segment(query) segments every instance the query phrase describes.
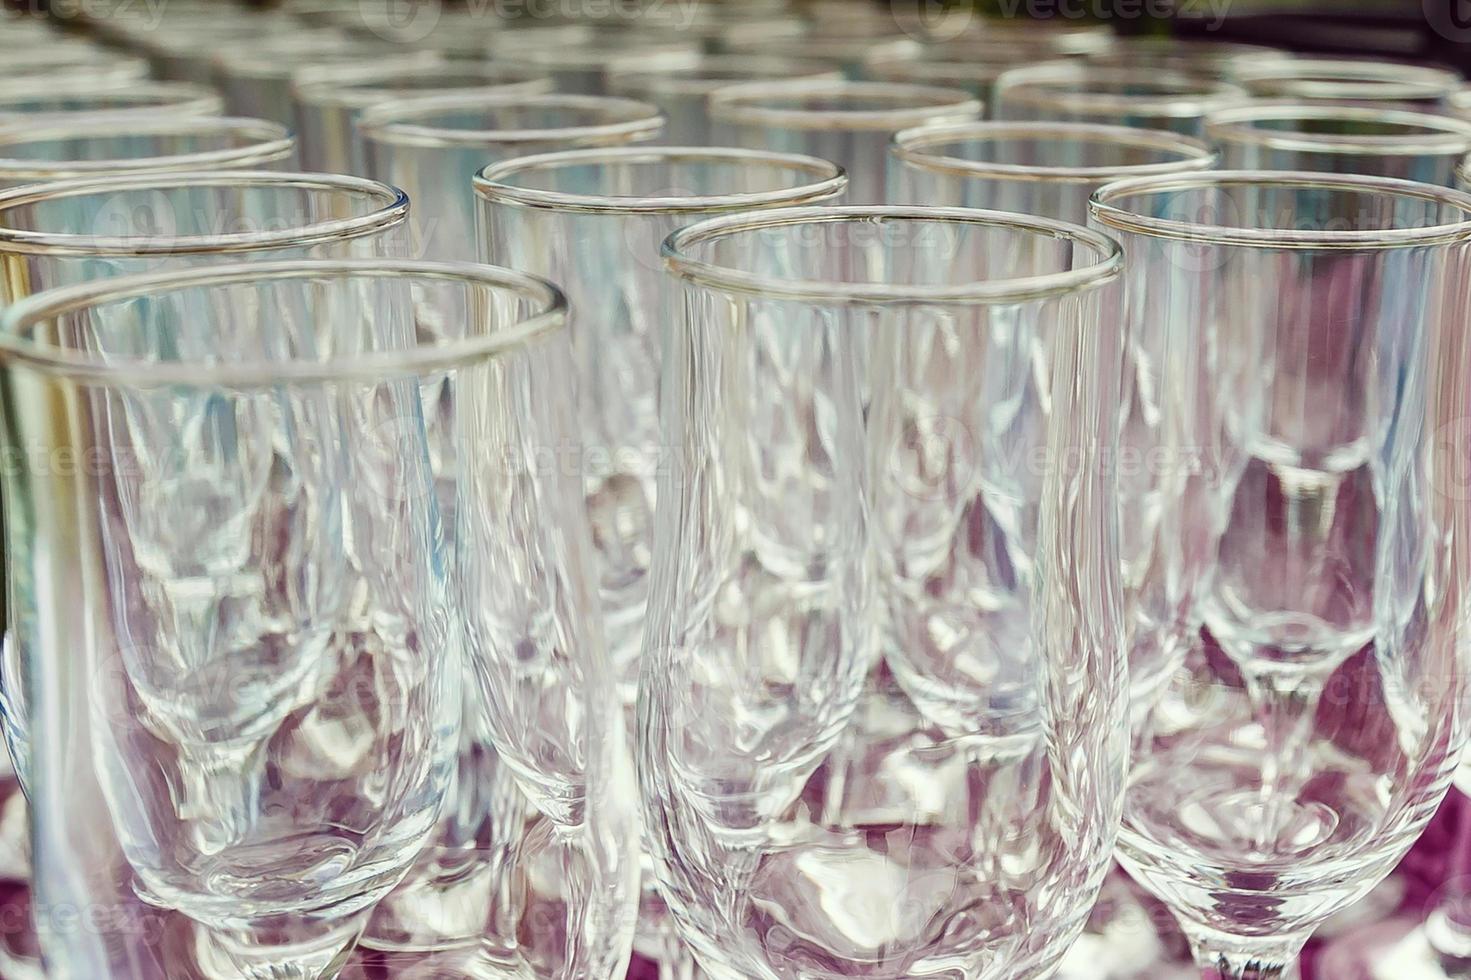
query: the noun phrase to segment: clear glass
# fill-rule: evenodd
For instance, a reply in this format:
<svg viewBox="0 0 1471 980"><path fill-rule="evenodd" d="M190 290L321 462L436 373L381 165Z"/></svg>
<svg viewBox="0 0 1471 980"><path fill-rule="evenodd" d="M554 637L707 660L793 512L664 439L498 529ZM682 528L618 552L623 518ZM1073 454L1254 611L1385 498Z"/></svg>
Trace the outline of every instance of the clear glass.
<svg viewBox="0 0 1471 980"><path fill-rule="evenodd" d="M990 16L963 6L938 11L923 0L890 0L894 15L908 35L925 38L926 43L944 45L954 42L999 42L1028 50L1039 61L1062 56L1086 55L1108 50L1117 41L1117 35L1108 24L1064 17Z"/></svg>
<svg viewBox="0 0 1471 980"><path fill-rule="evenodd" d="M304 168L315 171L367 174L366 152L355 128L361 113L373 106L403 98L437 95L529 95L550 93L552 80L529 69L471 61L450 61L421 57L392 60L383 59L371 64L351 64L303 69L297 73L293 87Z"/></svg>
<svg viewBox="0 0 1471 980"><path fill-rule="evenodd" d="M639 704L639 778L660 891L701 965L715 980L948 977L982 980L1046 977L1081 929L1109 862L1125 771L1127 702L1112 452L1122 348L1114 323L1121 255L1112 239L1053 220L963 209L831 207L779 210L707 220L671 235L663 250L684 310L667 334L660 416L673 463L661 476Z"/></svg>
<svg viewBox="0 0 1471 980"><path fill-rule="evenodd" d="M1254 97L1291 99L1297 101L1327 101L1394 102L1425 109L1436 109L1465 84L1461 76L1450 70L1382 61L1294 56L1290 58L1243 62L1235 67L1234 79Z"/></svg>
<svg viewBox="0 0 1471 980"><path fill-rule="evenodd" d="M1075 61L1059 61L1017 68L1003 73L995 82L993 115L1001 121L1068 121L1120 125L1171 131L1198 137L1203 133L1204 117L1213 110L1244 101L1246 92L1231 83L1208 77L1150 69L1127 69L1093 65Z"/></svg>
<svg viewBox="0 0 1471 980"><path fill-rule="evenodd" d="M980 115L982 104L964 90L872 82L795 80L738 84L715 91L710 98L710 112L717 139L722 143L789 153L798 153L837 162L849 176L848 202L873 206L885 202L885 164L889 140L900 130L922 125L975 120Z"/></svg>
<svg viewBox="0 0 1471 980"><path fill-rule="evenodd" d="M247 47L263 37L277 37L301 32L301 27L290 18L212 5L212 9L172 15L166 13L173 6L171 1L164 7L165 15L158 23L146 22L109 21L115 28L113 42L147 58L155 77L205 84L214 81L213 58L222 46Z"/></svg>
<svg viewBox="0 0 1471 980"><path fill-rule="evenodd" d="M1117 68L1137 69L1148 68L1232 80L1240 67L1292 58L1290 53L1268 47L1244 43L1204 41L1167 35L1141 35L1114 38L1108 45L1085 55L1090 63Z"/></svg>
<svg viewBox="0 0 1471 980"><path fill-rule="evenodd" d="M721 147L625 148L576 150L514 158L488 167L473 182L480 204L482 258L528 271L565 284L573 311L571 335L576 356L577 398L585 459L584 488L601 564L601 592L612 660L630 706L636 690L655 508L655 485L661 462L657 394L664 324L674 316L659 254L660 243L676 228L719 214L827 202L841 195L847 182L839 166L816 158Z"/></svg>
<svg viewBox="0 0 1471 980"><path fill-rule="evenodd" d="M223 112L223 100L219 93L205 86L190 83L142 81L121 84L83 79L52 81L42 87L27 79L9 80L0 79L0 122L7 117L24 116L31 122L35 116L77 113L119 115L166 113L179 116L218 115Z"/></svg>
<svg viewBox="0 0 1471 980"><path fill-rule="evenodd" d="M892 46L872 52L866 57L859 71L860 77L873 81L935 85L966 90L986 104L991 104L995 80L1005 71L1040 60L1059 56L1049 43L1022 43L982 36L969 37L921 46Z"/></svg>
<svg viewBox="0 0 1471 980"><path fill-rule="evenodd" d="M552 77L557 92L594 96L607 95L607 72L612 63L645 58L652 66L683 63L700 55L700 47L697 41L650 37L633 32L604 31L596 34L587 43L563 46L547 45L530 48L520 52L506 51L503 58Z"/></svg>
<svg viewBox="0 0 1471 980"><path fill-rule="evenodd" d="M1129 261L1127 313L1132 363L1123 419L1125 595L1133 625L1134 757L1118 854L1126 869L1175 911L1202 964L1230 978L1281 977L1315 927L1368 892L1396 865L1442 799L1466 735L1466 572L1459 559L1471 519L1464 488L1464 408L1471 362L1459 289L1471 240L1471 196L1425 184L1359 175L1223 171L1121 180L1096 192L1094 222L1121 237Z"/></svg>
<svg viewBox="0 0 1471 980"><path fill-rule="evenodd" d="M1392 109L1377 106L1292 103L1264 100L1218 111L1207 117L1206 137L1220 149L1223 167L1230 169L1287 170L1366 174L1416 180L1441 186L1453 186L1455 166L1471 151L1471 122L1445 115Z"/></svg>
<svg viewBox="0 0 1471 980"><path fill-rule="evenodd" d="M0 128L0 189L29 183L104 174L256 168L290 164L294 157L295 143L286 127L267 120L154 114L113 114L97 116L46 116L13 128Z"/></svg>
<svg viewBox="0 0 1471 980"><path fill-rule="evenodd" d="M580 95L555 94L534 96L437 96L384 103L362 113L358 127L367 150L369 172L377 178L406 190L414 202L414 253L423 257L452 258L478 254L472 179L485 165L517 156L572 148L618 146L654 139L661 133L665 119L655 106L634 100Z"/></svg>
<svg viewBox="0 0 1471 980"><path fill-rule="evenodd" d="M1127 177L1211 169L1217 164L1217 154L1201 141L1163 131L1073 123L981 123L920 127L898 133L891 149L891 191L898 203L972 207L1044 216L1080 224L1087 222L1089 196L1104 183Z"/></svg>
<svg viewBox="0 0 1471 980"><path fill-rule="evenodd" d="M258 37L250 43L223 47L215 51L213 65L214 82L224 94L229 111L238 115L266 118L288 125L295 125L295 110L291 88L293 74L301 69L319 65L360 64L402 54L402 50L381 39L349 37L331 29Z"/></svg>
<svg viewBox="0 0 1471 980"><path fill-rule="evenodd" d="M0 332L0 381L8 407L0 434L7 452L34 465L6 468L4 494L15 644L27 664L38 738L30 791L36 813L34 904L51 977L144 980L189 976L308 979L333 974L378 900L406 875L441 812L460 728L458 662L470 631L460 620L464 575L447 554L423 396L456 374L482 382L467 400L489 429L523 426L515 381L564 319L556 289L521 275L480 266L382 261L235 264L98 281L35 295L8 308ZM410 291L416 285L456 294L463 317L448 337L416 334ZM450 488L471 493L471 467Z"/></svg>
<svg viewBox="0 0 1471 980"><path fill-rule="evenodd" d="M920 48L914 39L904 35L869 37L860 32L852 36L829 33L834 28L829 25L821 29L825 32L794 37L772 38L757 36L728 36L724 46L730 53L738 55L762 55L819 61L855 80L863 77L863 65L872 58L883 56L895 57L920 55ZM887 30L893 33L895 25L891 21Z"/></svg>
<svg viewBox="0 0 1471 980"><path fill-rule="evenodd" d="M716 144L708 103L710 93L733 83L779 79L808 79L839 80L842 74L836 69L819 61L759 55L708 55L697 58L651 66L647 62L631 61L618 63L608 72L608 89L611 94L639 99L658 106L665 113L668 123L661 142L675 146L703 146Z"/></svg>
<svg viewBox="0 0 1471 980"><path fill-rule="evenodd" d="M65 46L53 45L6 50L0 65L0 80L27 79L40 86L55 81L67 82L82 79L120 83L147 78L149 66L145 60L124 55L90 44L70 44Z"/></svg>

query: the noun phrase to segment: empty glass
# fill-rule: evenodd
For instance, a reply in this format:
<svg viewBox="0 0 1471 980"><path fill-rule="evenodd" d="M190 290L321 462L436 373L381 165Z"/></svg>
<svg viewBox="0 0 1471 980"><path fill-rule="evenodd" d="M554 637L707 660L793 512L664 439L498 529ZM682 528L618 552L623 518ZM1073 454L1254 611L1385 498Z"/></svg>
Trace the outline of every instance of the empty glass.
<svg viewBox="0 0 1471 980"><path fill-rule="evenodd" d="M13 80L0 79L0 122L9 116L33 116L38 114L97 113L131 115L165 113L176 115L219 115L223 110L223 99L214 89L190 83L142 81L119 84L82 78L47 82L44 86L25 79Z"/></svg>
<svg viewBox="0 0 1471 980"><path fill-rule="evenodd" d="M654 139L662 130L664 118L656 107L636 100L565 94L523 96L471 94L427 97L384 103L362 113L358 127L367 149L369 173L407 191L415 204L413 228L415 254L423 257L461 258L478 254L472 179L488 164L511 157L560 149L622 145Z"/></svg>
<svg viewBox="0 0 1471 980"><path fill-rule="evenodd" d="M861 204L882 204L885 199L885 161L889 139L900 130L934 123L971 121L980 115L981 103L963 90L887 83L812 80L741 83L717 90L710 96L710 112L717 140L741 146L808 155L838 163L849 176L848 200Z"/></svg>
<svg viewBox="0 0 1471 980"><path fill-rule="evenodd" d="M832 24L821 28L822 33L781 38L730 36L723 47L735 55L766 55L819 61L853 79L862 78L862 67L869 59L882 56L897 57L920 54L915 40L905 35L892 33L895 25L890 22L887 35L869 37L860 30L854 35L834 34Z"/></svg>
<svg viewBox="0 0 1471 980"><path fill-rule="evenodd" d="M1206 136L1221 152L1222 166L1231 169L1289 170L1368 174L1416 180L1443 186L1453 185L1455 167L1471 150L1471 122L1445 115L1391 109L1377 106L1287 103L1264 100L1217 111L1207 117Z"/></svg>
<svg viewBox="0 0 1471 980"><path fill-rule="evenodd" d="M702 146L716 144L708 104L710 94L718 89L737 82L778 79L840 79L841 72L822 62L754 55L712 55L655 65L635 60L615 64L608 72L608 89L611 94L644 100L659 107L666 115L668 123L661 142L675 146Z"/></svg>
<svg viewBox="0 0 1471 980"><path fill-rule="evenodd" d="M652 542L656 478L666 459L659 434L657 394L664 326L673 316L658 250L667 234L704 216L828 201L842 194L846 180L837 165L815 158L733 148L663 147L576 150L514 158L488 167L473 182L480 201L483 257L564 283L573 309L571 334L576 358L576 389L584 453L582 478L601 566L603 612L616 671L630 705L635 694Z"/></svg>
<svg viewBox="0 0 1471 980"><path fill-rule="evenodd" d="M1133 354L1121 457L1126 593L1134 607L1134 662L1160 678L1149 701L1135 701L1135 748L1118 854L1127 869L1175 911L1201 963L1229 978L1281 977L1314 927L1366 893L1394 867L1441 801L1466 734L1465 540L1464 417L1471 363L1459 295L1471 232L1471 196L1421 183L1355 175L1221 171L1131 179L1107 185L1093 197L1093 220L1122 237L1129 264L1128 332Z"/></svg>
<svg viewBox="0 0 1471 980"><path fill-rule="evenodd" d="M116 53L91 44L60 46L54 45L6 50L0 65L0 80L27 79L40 87L56 80L66 81L84 79L120 83L142 79L148 75L149 66L145 60Z"/></svg>
<svg viewBox="0 0 1471 980"><path fill-rule="evenodd" d="M1212 169L1218 155L1201 141L1168 132L1075 123L1000 123L988 122L915 128L899 133L894 139L891 190L900 203L975 207L1045 216L1081 224L1088 220L1088 197L1103 184L1126 177Z"/></svg>
<svg viewBox="0 0 1471 980"><path fill-rule="evenodd" d="M660 421L674 463L662 473L639 701L639 777L660 890L702 967L718 980L745 978L1047 977L1082 926L1109 861L1125 770L1127 698L1112 467L1121 342L1113 303L1122 256L1112 239L1053 220L955 208L790 208L707 220L671 235L663 252L682 293L683 316L667 331Z"/></svg>
<svg viewBox="0 0 1471 980"><path fill-rule="evenodd" d="M0 127L0 189L35 182L104 174L253 168L287 164L293 158L295 142L284 126L266 120L202 116L140 114L45 116L16 127Z"/></svg>
<svg viewBox="0 0 1471 980"><path fill-rule="evenodd" d="M521 275L469 264L296 261L219 266L93 282L26 298L5 311L0 339L6 451L30 464L5 469L6 546L15 578L13 640L29 666L38 737L30 794L36 811L34 907L51 976L137 980L181 976L307 978L333 974L376 902L406 874L439 815L459 728L460 630L436 497L421 392L460 372L484 381L468 400L485 426L520 425L517 395L494 381L563 320L556 289ZM415 283L457 294L463 317L450 344L417 336L409 294ZM205 927L180 949L165 931L171 911Z"/></svg>
<svg viewBox="0 0 1471 980"><path fill-rule="evenodd" d="M1297 101L1387 101L1428 109L1438 108L1465 83L1454 71L1423 66L1380 61L1293 56L1289 58L1247 61L1235 66L1232 78L1256 98L1282 98Z"/></svg>
<svg viewBox="0 0 1471 980"><path fill-rule="evenodd" d="M891 47L869 53L859 71L861 77L875 81L946 86L967 90L988 105L992 99L994 82L1004 71L1042 59L1058 57L1049 45L1041 49L1034 45L1020 44L1007 40L990 39L983 36L975 38L970 37L918 47Z"/></svg>
<svg viewBox="0 0 1471 980"><path fill-rule="evenodd" d="M229 46L216 51L213 64L214 80L225 95L228 108L234 114L271 119L287 125L295 125L295 111L291 90L292 76L300 69L316 65L359 64L402 53L383 40L353 38L328 30L262 36L247 44Z"/></svg>
<svg viewBox="0 0 1471 980"><path fill-rule="evenodd" d="M1241 67L1256 63L1291 58L1290 53L1267 47L1245 43L1204 41L1166 35L1141 35L1113 38L1108 45L1085 55L1090 63L1118 68L1137 69L1162 69L1170 72L1203 75L1230 80Z"/></svg>
<svg viewBox="0 0 1471 980"><path fill-rule="evenodd" d="M1204 117L1211 111L1245 100L1246 91L1230 83L1206 76L1149 69L1112 68L1073 61L1059 61L1017 68L1004 73L995 81L994 116L1002 121L1068 121L1123 125L1171 131L1193 136L1202 135Z"/></svg>
<svg viewBox="0 0 1471 980"><path fill-rule="evenodd" d="M636 59L645 61L652 66L685 62L697 56L700 52L697 42L645 36L637 33L605 30L586 43L573 45L543 45L519 51L505 51L504 58L552 78L556 91L591 96L604 95L607 91L607 72L611 64Z"/></svg>
<svg viewBox="0 0 1471 980"><path fill-rule="evenodd" d="M366 174L366 155L354 124L365 109L399 98L445 94L478 94L523 95L548 93L552 88L551 80L528 69L482 62L449 61L422 56L410 58L304 69L297 73L293 87L303 165L308 170Z"/></svg>

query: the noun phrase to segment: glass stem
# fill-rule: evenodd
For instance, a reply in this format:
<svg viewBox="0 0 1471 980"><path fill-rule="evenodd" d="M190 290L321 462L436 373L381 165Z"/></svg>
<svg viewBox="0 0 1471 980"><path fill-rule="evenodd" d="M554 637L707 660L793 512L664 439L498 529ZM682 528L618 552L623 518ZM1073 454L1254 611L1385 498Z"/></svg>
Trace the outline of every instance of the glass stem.
<svg viewBox="0 0 1471 980"><path fill-rule="evenodd" d="M1221 980L1276 980L1293 976L1293 967L1309 934L1290 937L1234 937L1186 926L1195 960L1208 977L1213 975Z"/></svg>

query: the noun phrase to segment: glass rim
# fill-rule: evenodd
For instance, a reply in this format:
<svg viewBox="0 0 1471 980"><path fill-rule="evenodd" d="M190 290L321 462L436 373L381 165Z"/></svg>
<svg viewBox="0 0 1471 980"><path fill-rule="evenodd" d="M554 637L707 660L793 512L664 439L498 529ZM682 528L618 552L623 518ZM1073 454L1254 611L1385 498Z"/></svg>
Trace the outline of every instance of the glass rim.
<svg viewBox="0 0 1471 980"><path fill-rule="evenodd" d="M987 121L963 124L924 126L897 132L889 150L897 159L928 172L954 175L1068 183L1090 183L1121 178L1209 169L1217 163L1220 154L1205 142L1165 130L1087 123L1028 121ZM983 161L926 152L925 147L968 139L1002 141L1018 138L1056 138L1060 141L1104 143L1116 146L1177 152L1179 159L1142 164L1107 166L1058 166L1011 164Z"/></svg>
<svg viewBox="0 0 1471 980"><path fill-rule="evenodd" d="M1257 82L1275 82L1292 83L1293 90L1284 94L1301 97L1393 99L1400 98L1432 98L1448 96L1465 84L1461 76L1449 70L1384 60L1288 56L1283 58L1249 62L1238 65L1234 74L1241 84L1248 86Z"/></svg>
<svg viewBox="0 0 1471 980"><path fill-rule="evenodd" d="M731 147L691 146L632 146L624 147L575 149L517 157L488 165L473 177L475 195L485 201L511 204L534 209L612 214L692 214L809 203L834 198L845 190L849 178L841 166L813 156ZM518 187L504 182L504 178L516 173L581 165L663 163L674 162L746 163L785 167L792 172L810 174L810 181L771 191L682 196L623 197L604 194L585 194Z"/></svg>
<svg viewBox="0 0 1471 980"><path fill-rule="evenodd" d="M47 181L95 175L180 171L223 166L245 169L288 158L295 149L295 139L288 127L273 121L249 117L101 111L91 112L41 114L0 118L0 179ZM202 134L228 134L242 136L247 142L241 146L155 156L101 160L47 160L5 156L8 147L57 140L142 136L195 135Z"/></svg>
<svg viewBox="0 0 1471 980"><path fill-rule="evenodd" d="M560 289L542 278L500 267L476 263L387 258L250 262L199 266L96 280L44 290L13 303L0 314L0 362L70 379L117 385L252 388L292 384L326 384L422 375L469 365L512 352L565 327L567 303ZM444 343L370 352L315 361L301 359L179 362L110 361L25 339L32 327L49 319L90 307L182 289L272 281L308 280L325 278L455 281L511 291L540 305L540 309L509 327Z"/></svg>
<svg viewBox="0 0 1471 980"><path fill-rule="evenodd" d="M785 208L746 212L710 218L672 232L660 247L666 270L680 280L706 288L768 298L836 306L869 305L988 305L1021 302L1078 292L1100 286L1121 276L1124 252L1119 242L1105 233L1056 219L1008 212L965 208L890 205L886 206L828 206ZM688 255L689 247L735 234L816 223L870 224L887 219L998 227L1027 231L1048 239L1065 239L1093 247L1099 259L1078 269L952 286L852 283L806 279L785 279L746 271Z"/></svg>
<svg viewBox="0 0 1471 980"><path fill-rule="evenodd" d="M1216 110L1205 117L1205 134L1214 141L1307 152L1342 153L1374 153L1404 155L1471 153L1471 122L1455 116L1397 108L1283 100L1260 100ZM1259 128L1253 124L1260 121L1297 121L1341 121L1353 123L1382 123L1422 131L1395 135L1359 135Z"/></svg>
<svg viewBox="0 0 1471 980"><path fill-rule="evenodd" d="M624 67L612 66L608 73L609 88L623 95L638 97L664 94L707 95L717 89L749 81L812 78L817 79L840 80L842 76L840 69L819 59L801 59L780 55L763 55L716 54L705 55L685 64L661 66L637 65L626 62ZM721 65L730 65L735 71L757 66L756 70L740 79L711 77L704 72L718 71ZM763 64L769 66L783 66L770 73L762 74L759 67ZM785 69L791 69L790 74L778 74Z"/></svg>
<svg viewBox="0 0 1471 980"><path fill-rule="evenodd" d="M1012 68L998 77L995 100L1035 108L1128 112L1172 118L1189 118L1201 116L1215 108L1243 101L1250 97L1249 92L1235 83L1204 75L1140 68L1127 68L1073 59L1038 63ZM1136 95L1077 90L1090 79L1094 82L1158 86L1160 91ZM1065 90L1031 87L1035 83L1045 84L1055 82L1074 82L1076 86Z"/></svg>
<svg viewBox="0 0 1471 980"><path fill-rule="evenodd" d="M555 92L541 95L458 93L381 101L364 112L356 126L364 139L394 145L427 148L479 147L486 144L537 143L565 140L593 141L650 138L662 132L666 123L664 113L651 103L614 96L597 96ZM471 129L429 125L413 121L449 113L506 107L584 109L591 115L601 109L605 116L615 110L622 110L622 117L609 121L526 129Z"/></svg>
<svg viewBox="0 0 1471 980"><path fill-rule="evenodd" d="M547 71L593 69L605 69L610 63L632 57L644 57L654 61L672 60L697 56L700 52L697 43L674 40L644 40L625 45L606 43L621 35L615 34L609 35L595 35L592 43L580 45L556 46L552 45L538 46L515 53L508 51L502 54L503 64Z"/></svg>
<svg viewBox="0 0 1471 980"><path fill-rule="evenodd" d="M963 89L936 86L841 80L799 79L738 83L720 88L709 95L710 118L726 124L768 126L773 128L803 130L855 130L896 131L942 119L962 121L980 116L983 106L981 101ZM901 103L893 108L853 110L779 107L762 103L768 101L791 101L832 96L863 98Z"/></svg>
<svg viewBox="0 0 1471 980"><path fill-rule="evenodd" d="M291 246L307 247L333 240L361 237L396 225L407 219L410 201L402 190L374 180L338 174L319 174L253 170L222 170L214 171L163 171L117 174L28 185L0 191L0 215L10 208L28 206L54 199L130 191L217 186L239 189L262 187L292 188L354 194L381 202L377 208L357 216L306 223L292 229L149 238L107 236L57 232L38 232L0 226L0 253L39 254L66 256L164 256L247 253Z"/></svg>
<svg viewBox="0 0 1471 980"><path fill-rule="evenodd" d="M292 95L298 102L316 107L361 110L395 99L416 97L417 93L406 95L387 80L413 73L416 79L442 76L483 74L485 78L475 81L462 78L426 88L423 94L466 93L542 94L551 92L554 84L550 76L540 74L525 64L498 64L488 61L425 60L411 55L392 63L386 59L367 65L351 62L298 69L292 76Z"/></svg>
<svg viewBox="0 0 1471 980"><path fill-rule="evenodd" d="M737 36L727 38L725 44L730 53L738 55L762 53L780 57L800 57L833 63L851 62L860 63L870 57L883 54L896 55L901 52L918 53L921 49L920 43L910 36L900 34L876 38L804 35L779 37Z"/></svg>
<svg viewBox="0 0 1471 980"><path fill-rule="evenodd" d="M6 105L54 97L82 99L91 96L120 99L136 96L142 99L165 99L175 95L182 101L174 102L143 101L138 104L115 108L42 110L36 113L12 111L8 114L33 119L38 116L47 117L124 113L167 112L185 115L218 115L224 108L223 98L217 90L197 82L147 79L115 84L79 76L48 81L44 92L37 94L34 79L22 78L8 79L0 75L0 115L7 114Z"/></svg>
<svg viewBox="0 0 1471 980"><path fill-rule="evenodd" d="M388 43L348 35L336 30L265 36L257 39L253 45L232 50L226 49L211 54L210 61L228 77L262 79L289 78L294 71L314 63L310 59L321 59L320 64L332 64L334 58L383 53Z"/></svg>
<svg viewBox="0 0 1471 980"><path fill-rule="evenodd" d="M1301 171L1219 170L1125 179L1101 187L1089 198L1090 217L1112 230L1197 243L1273 249L1366 249L1438 245L1471 240L1471 194L1414 181L1378 176ZM1368 230L1333 230L1253 228L1206 224L1170 218L1154 218L1114 203L1130 195L1174 192L1201 188L1252 185L1275 185L1286 188L1350 191L1439 203L1459 209L1463 220L1421 227Z"/></svg>

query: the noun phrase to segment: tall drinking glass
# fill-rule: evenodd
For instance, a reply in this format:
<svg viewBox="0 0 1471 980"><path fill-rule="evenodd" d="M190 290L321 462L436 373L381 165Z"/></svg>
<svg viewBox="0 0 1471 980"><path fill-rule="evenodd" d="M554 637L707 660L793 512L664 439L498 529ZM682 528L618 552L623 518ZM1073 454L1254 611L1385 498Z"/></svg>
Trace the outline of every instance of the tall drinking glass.
<svg viewBox="0 0 1471 980"><path fill-rule="evenodd" d="M293 74L301 69L318 65L359 64L402 53L381 39L351 38L334 31L307 32L261 37L249 44L230 46L216 52L213 63L214 81L225 95L229 111L236 114L270 119L288 125L295 125L295 111L291 90Z"/></svg>
<svg viewBox="0 0 1471 980"><path fill-rule="evenodd" d="M600 456L584 460L584 488L600 561L603 610L616 671L631 706L636 689L653 529L656 477L665 459L659 433L657 393L665 324L673 315L658 250L664 238L676 228L707 216L829 201L842 193L846 181L839 166L815 158L732 148L625 148L577 150L513 158L486 168L473 182L480 204L482 257L563 282L574 311L571 334L576 355L576 389L584 451Z"/></svg>
<svg viewBox="0 0 1471 980"><path fill-rule="evenodd" d="M1243 62L1234 69L1233 78L1255 98L1277 98L1305 101L1391 102L1426 110L1437 109L1465 83L1454 71L1423 66L1369 60L1298 57Z"/></svg>
<svg viewBox="0 0 1471 980"><path fill-rule="evenodd" d="M1077 223L1087 222L1089 196L1104 183L1128 177L1212 169L1218 155L1203 142L1169 132L1076 123L1004 123L986 122L916 128L898 133L892 147L892 192L900 203L974 207L1044 216Z"/></svg>
<svg viewBox="0 0 1471 980"><path fill-rule="evenodd" d="M35 726L35 903L49 975L60 978L317 977L334 973L376 902L404 876L436 822L454 764L461 640L431 465L422 391L461 371L486 382L471 400L478 417L518 426L522 407L493 382L563 320L556 289L528 277L480 266L381 261L234 264L96 281L30 296L5 311L0 337L4 448L33 465L6 468L4 494L16 645L29 666ZM412 284L454 292L464 316L455 344L421 341L413 325ZM208 940L181 946L167 930L172 915L200 925Z"/></svg>
<svg viewBox="0 0 1471 980"><path fill-rule="evenodd" d="M996 79L1005 71L1043 59L1056 58L1059 54L1049 47L1041 48L1004 40L968 38L916 47L892 47L871 52L865 59L858 73L864 79L889 83L906 83L942 86L966 90L986 104L990 104Z"/></svg>
<svg viewBox="0 0 1471 980"><path fill-rule="evenodd" d="M1440 114L1407 111L1368 105L1339 105L1319 103L1286 103L1264 100L1217 111L1207 117L1206 136L1221 152L1223 168L1234 169L1315 171L1364 174L1410 179L1443 186L1453 186L1455 166L1471 151L1471 122Z"/></svg>
<svg viewBox="0 0 1471 980"><path fill-rule="evenodd" d="M1114 68L1069 61L1059 61L1017 68L1002 74L995 83L994 116L1001 121L1066 121L1133 126L1148 129L1167 130L1198 137L1203 133L1204 117L1211 111L1245 100L1246 91L1228 82L1206 76L1147 69Z"/></svg>
<svg viewBox="0 0 1471 980"><path fill-rule="evenodd" d="M660 890L701 965L713 978L1027 978L1047 976L1082 926L1109 861L1125 770L1127 701L1113 470L1121 340L1112 306L1122 258L1113 240L1058 221L967 209L841 207L779 210L707 220L671 235L663 252L682 293L683 314L667 333L661 406L663 436L678 463L662 474L639 702L640 782Z"/></svg>
<svg viewBox="0 0 1471 980"><path fill-rule="evenodd" d="M1135 748L1119 852L1125 867L1176 912L1200 963L1230 978L1281 977L1316 926L1363 895L1391 871L1440 803L1465 738L1467 532L1463 459L1471 350L1463 330L1465 262L1471 237L1471 196L1421 183L1358 175L1220 171L1125 180L1103 187L1092 200L1094 221L1121 236L1129 261L1128 333L1148 355L1137 357L1124 437L1139 462L1123 472L1142 493L1124 489L1126 589L1136 589L1135 649L1154 647L1155 696L1135 709ZM1150 595L1176 596L1172 608L1144 601ZM1175 527L1163 527L1155 514L1175 512Z"/></svg>
<svg viewBox="0 0 1471 980"><path fill-rule="evenodd" d="M24 79L7 81L0 78L0 124L19 121L15 117L28 117L25 121L34 123L34 116L76 113L145 115L164 113L179 116L218 115L223 112L223 100L219 93L208 87L191 83L142 81L118 84L88 79L51 82L41 85Z"/></svg>
<svg viewBox="0 0 1471 980"><path fill-rule="evenodd" d="M67 82L82 79L120 83L140 80L148 76L149 64L142 59L115 53L91 44L47 46L5 51L0 66L0 80L27 79L40 87L55 81Z"/></svg>
<svg viewBox="0 0 1471 980"><path fill-rule="evenodd" d="M734 145L813 156L840 164L849 176L848 200L861 204L882 204L885 199L885 163L888 141L900 130L937 123L971 121L980 115L982 104L963 90L872 82L797 80L737 84L718 90L710 96L710 111L717 139Z"/></svg>
<svg viewBox="0 0 1471 980"><path fill-rule="evenodd" d="M644 60L652 66L685 63L701 54L696 42L645 36L634 32L604 31L585 44L535 47L519 52L507 52L505 57L512 62L553 78L556 91L591 96L608 95L607 74L610 64L636 59Z"/></svg>
<svg viewBox="0 0 1471 980"><path fill-rule="evenodd" d="M643 100L659 107L666 114L668 125L660 142L675 146L703 146L717 143L709 112L709 96L716 90L735 83L779 79L812 79L835 80L841 78L841 72L821 61L754 55L708 55L685 61L654 65L639 61L620 62L608 71L608 89L611 94Z"/></svg>
<svg viewBox="0 0 1471 980"><path fill-rule="evenodd" d="M0 125L0 189L51 180L108 174L255 168L287 163L294 157L295 141L283 125L260 119L123 114L99 116L49 116L15 126Z"/></svg>
<svg viewBox="0 0 1471 980"><path fill-rule="evenodd" d="M439 258L474 256L478 250L472 180L486 165L512 157L561 149L624 145L653 139L661 133L665 119L655 106L634 100L565 94L528 96L474 94L426 97L385 103L364 112L358 121L371 175L406 190L415 203L414 238L415 255Z"/></svg>
<svg viewBox="0 0 1471 980"><path fill-rule="evenodd" d="M1089 63L1116 68L1137 69L1154 69L1232 80L1241 67L1261 62L1270 62L1292 57L1288 52L1254 44L1204 41L1166 35L1142 35L1114 38L1108 45L1085 55Z"/></svg>
<svg viewBox="0 0 1471 980"><path fill-rule="evenodd" d="M304 69L297 73L293 87L303 165L312 171L366 174L366 154L356 130L356 121L364 110L395 99L442 94L528 95L549 93L552 89L552 79L528 69L485 62L440 60L421 56L367 64L352 64Z"/></svg>

